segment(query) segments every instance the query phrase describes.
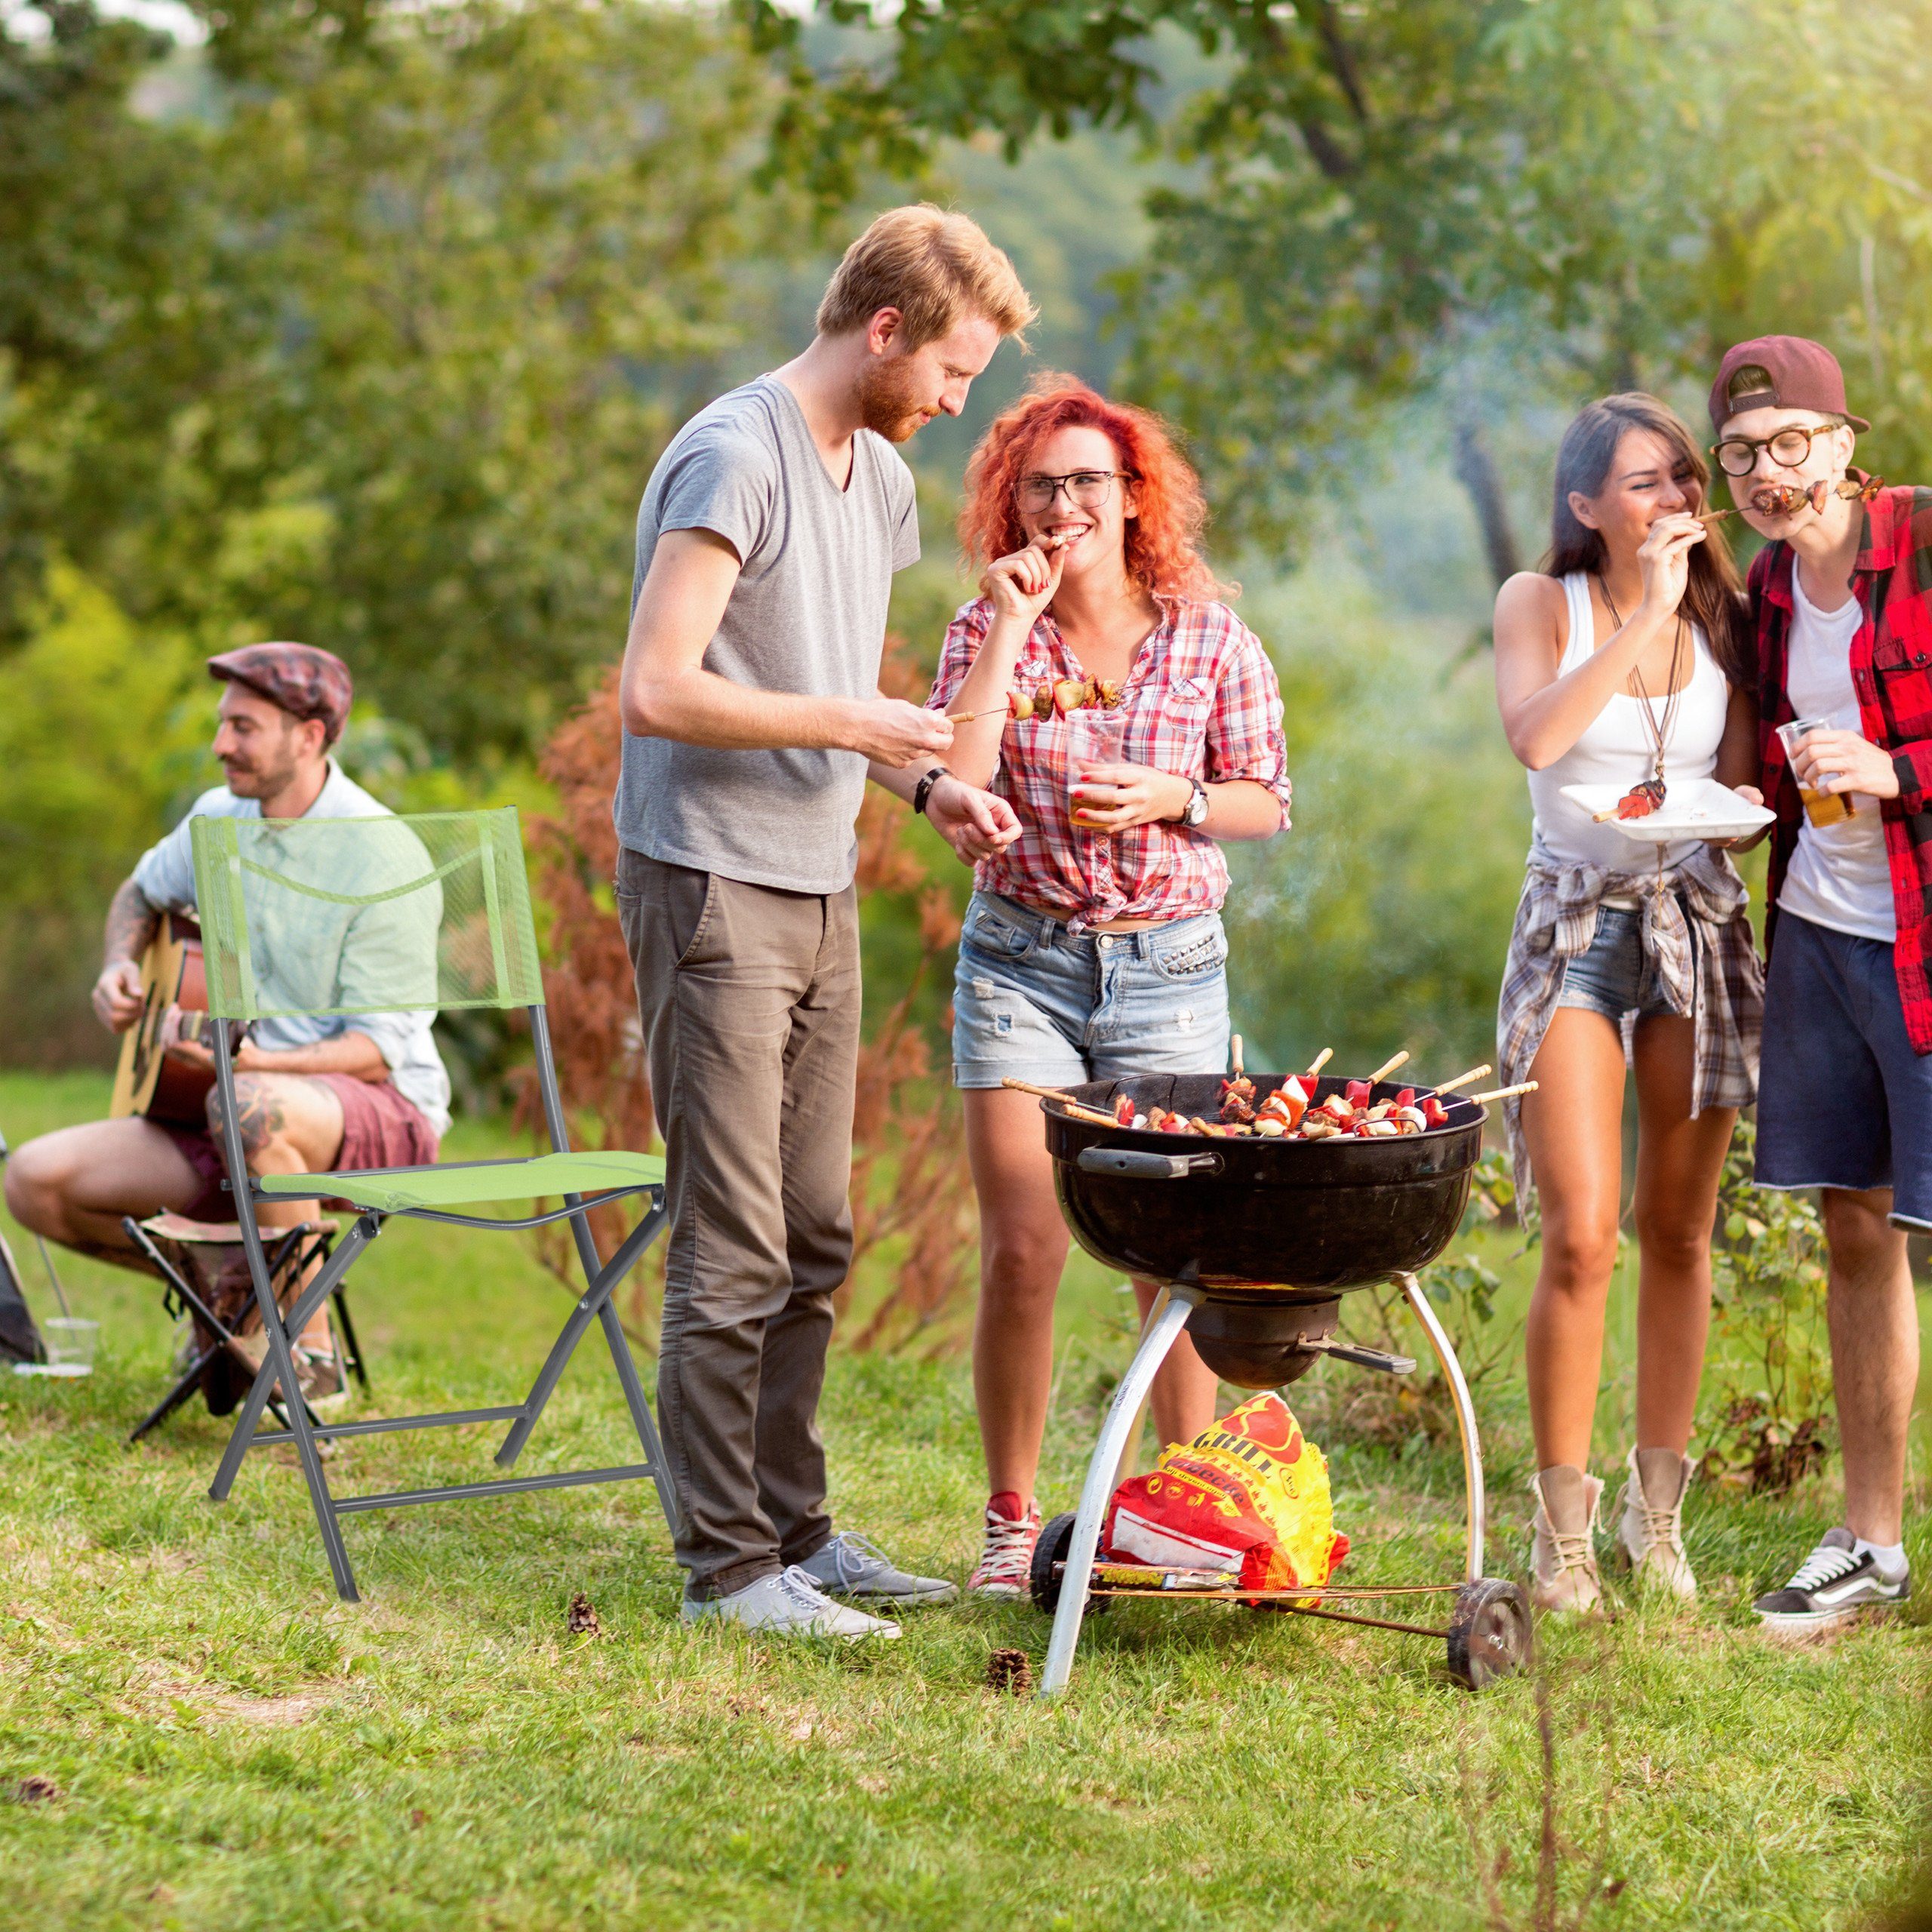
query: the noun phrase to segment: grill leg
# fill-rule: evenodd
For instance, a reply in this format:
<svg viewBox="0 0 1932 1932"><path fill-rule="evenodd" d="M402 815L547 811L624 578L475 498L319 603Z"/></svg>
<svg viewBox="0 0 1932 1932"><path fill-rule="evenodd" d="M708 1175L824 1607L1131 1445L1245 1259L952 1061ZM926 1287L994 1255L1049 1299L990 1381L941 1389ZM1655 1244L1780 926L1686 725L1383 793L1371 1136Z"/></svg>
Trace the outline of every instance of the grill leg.
<svg viewBox="0 0 1932 1932"><path fill-rule="evenodd" d="M1467 1527L1466 1577L1470 1583L1479 1580L1484 1574L1486 1502L1479 1435L1469 1390L1451 1342L1414 1274L1401 1274L1396 1277L1417 1318L1424 1329L1452 1396L1459 1428L1464 1467Z"/></svg>
<svg viewBox="0 0 1932 1932"><path fill-rule="evenodd" d="M1065 1564L1064 1574L1038 1694L1042 1699L1057 1694L1069 1682L1084 1614L1100 1525L1115 1486L1115 1478L1155 1374L1179 1337L1198 1303L1195 1292L1177 1287L1147 1328L1130 1367L1116 1388L1089 1464Z"/></svg>

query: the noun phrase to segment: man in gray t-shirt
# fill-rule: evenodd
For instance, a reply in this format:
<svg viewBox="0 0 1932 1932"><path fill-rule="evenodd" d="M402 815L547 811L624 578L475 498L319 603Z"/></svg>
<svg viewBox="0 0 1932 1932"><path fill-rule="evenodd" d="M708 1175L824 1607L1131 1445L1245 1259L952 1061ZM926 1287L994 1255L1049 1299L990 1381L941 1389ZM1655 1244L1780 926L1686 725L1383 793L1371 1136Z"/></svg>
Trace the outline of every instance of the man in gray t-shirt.
<svg viewBox="0 0 1932 1932"><path fill-rule="evenodd" d="M671 1224L658 1388L661 1429L679 1500L687 1620L719 1615L758 1629L850 1636L897 1635L897 1625L856 1607L940 1600L953 1586L897 1571L862 1538L832 1533L816 1414L836 1291L851 1266L850 1154L860 1002L854 826L867 776L923 810L964 858L989 854L1019 835L1009 807L944 772L952 725L925 708L881 696L877 682L892 575L919 554L913 479L894 449L938 413L958 414L971 381L1033 312L1008 262L968 219L921 206L884 214L848 250L821 303L814 340L798 358L714 403L681 430L653 472L638 515L632 620L620 688L626 740L614 815L620 844L617 886L666 1156Z"/></svg>
<svg viewBox="0 0 1932 1932"><path fill-rule="evenodd" d="M768 374L720 398L681 429L654 471L638 516L633 608L666 533L707 532L741 560L731 593L702 660L706 671L740 687L860 702L875 698L892 576L920 555L914 480L904 460L884 438L863 428L851 438L850 479L841 490L827 472L798 398L783 380ZM626 848L666 862L756 884L814 894L837 894L852 881L856 861L854 826L866 777L866 759L857 751L823 744L730 749L627 732L614 814ZM945 749L938 737L919 751Z"/></svg>

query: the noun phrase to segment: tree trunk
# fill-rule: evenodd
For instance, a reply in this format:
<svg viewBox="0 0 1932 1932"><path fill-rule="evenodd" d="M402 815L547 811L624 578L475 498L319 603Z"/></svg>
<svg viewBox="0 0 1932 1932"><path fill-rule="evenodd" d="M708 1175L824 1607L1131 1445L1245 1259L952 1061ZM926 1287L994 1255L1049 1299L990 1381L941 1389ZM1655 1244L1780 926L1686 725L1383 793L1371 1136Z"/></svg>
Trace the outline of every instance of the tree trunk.
<svg viewBox="0 0 1932 1932"><path fill-rule="evenodd" d="M1479 423L1467 417L1457 423L1454 435L1454 473L1470 496L1481 529L1487 561L1497 586L1521 569L1520 555L1505 494Z"/></svg>

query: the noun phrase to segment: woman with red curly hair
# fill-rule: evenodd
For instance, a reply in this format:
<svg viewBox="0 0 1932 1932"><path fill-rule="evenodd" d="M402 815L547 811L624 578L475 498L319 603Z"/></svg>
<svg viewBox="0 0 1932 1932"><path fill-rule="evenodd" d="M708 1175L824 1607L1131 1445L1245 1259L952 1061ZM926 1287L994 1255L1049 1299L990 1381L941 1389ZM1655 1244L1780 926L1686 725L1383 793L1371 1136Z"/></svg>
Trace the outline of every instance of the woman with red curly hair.
<svg viewBox="0 0 1932 1932"><path fill-rule="evenodd" d="M974 1383L990 1481L983 1555L968 1587L988 1596L1023 1596L1040 1518L1032 1494L1051 1380L1054 1303L1068 1250L1035 1101L1001 1084L1008 1075L1051 1086L1143 1074L1219 1072L1228 1055L1227 945L1220 915L1229 877L1217 841L1267 838L1288 823L1279 688L1261 645L1228 608L1198 549L1205 510L1198 480L1158 419L1063 377L1045 377L992 425L971 460L959 527L966 555L986 566L980 591L950 624L931 704L949 712L995 714L957 725L949 761L953 773L1008 800L1021 826L1019 839L980 863L958 952L953 1052L981 1218L981 1291L974 1337ZM1214 1420L1216 1381L1183 1337L1155 1383L1152 1405L1164 1441L1186 1440ZM1008 692L1091 680L1101 702L1061 714L1054 705L1008 720ZM1135 1284L1144 1317L1155 1290Z"/></svg>

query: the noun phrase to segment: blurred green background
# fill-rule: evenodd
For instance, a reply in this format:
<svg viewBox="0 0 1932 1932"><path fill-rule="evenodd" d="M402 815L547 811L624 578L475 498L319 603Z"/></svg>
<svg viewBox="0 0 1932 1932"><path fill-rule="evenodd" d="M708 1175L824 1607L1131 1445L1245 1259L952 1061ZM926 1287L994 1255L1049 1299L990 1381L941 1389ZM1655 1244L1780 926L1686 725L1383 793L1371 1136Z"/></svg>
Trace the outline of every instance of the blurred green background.
<svg viewBox="0 0 1932 1932"><path fill-rule="evenodd" d="M1728 339L1776 327L1819 333L1840 352L1873 467L1899 478L1923 468L1932 367L1932 34L1923 0L1591 0L1067 6L1035 0L824 11L482 0L424 8L372 0L7 3L0 77L0 1065L106 1065L109 1047L85 1008L105 901L133 858L212 777L205 654L263 635L306 638L349 659L361 697L344 760L398 805L503 798L541 808L540 747L622 648L635 503L666 438L705 399L795 348L837 249L871 211L918 192L966 208L1010 251L1043 311L1029 355L1003 348L963 420L917 439L927 560L899 581L894 622L924 660L963 595L949 525L972 439L1034 370L1066 368L1168 411L1208 479L1217 557L1281 670L1297 801L1291 832L1235 860L1237 1019L1271 1062L1332 1044L1346 1060L1407 1044L1439 1075L1484 1057L1528 823L1524 789L1494 720L1485 627L1497 577L1541 552L1551 454L1569 412L1610 387L1654 388L1700 424L1703 374ZM869 998L882 1011L918 954L910 898L868 915Z"/></svg>

